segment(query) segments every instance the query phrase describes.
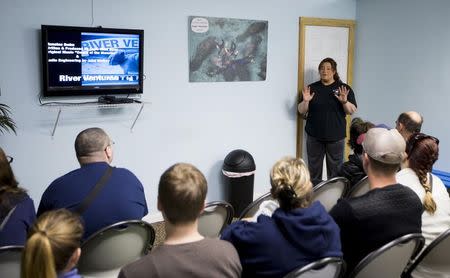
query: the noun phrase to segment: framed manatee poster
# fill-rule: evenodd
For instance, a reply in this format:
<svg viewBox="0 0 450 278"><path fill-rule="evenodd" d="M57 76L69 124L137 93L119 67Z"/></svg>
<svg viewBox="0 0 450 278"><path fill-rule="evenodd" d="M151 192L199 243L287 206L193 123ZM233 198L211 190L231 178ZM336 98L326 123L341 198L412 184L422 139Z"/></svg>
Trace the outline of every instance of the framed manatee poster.
<svg viewBox="0 0 450 278"><path fill-rule="evenodd" d="M189 61L189 82L221 82L244 81L266 81L268 28L268 21L237 19L221 18L197 16L190 16L188 21Z"/></svg>

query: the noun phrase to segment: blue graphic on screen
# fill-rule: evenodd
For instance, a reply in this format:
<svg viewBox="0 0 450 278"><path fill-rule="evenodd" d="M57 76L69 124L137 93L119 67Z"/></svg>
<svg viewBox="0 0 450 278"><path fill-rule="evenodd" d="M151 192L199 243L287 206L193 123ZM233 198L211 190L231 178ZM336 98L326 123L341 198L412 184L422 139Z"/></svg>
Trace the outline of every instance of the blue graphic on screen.
<svg viewBox="0 0 450 278"><path fill-rule="evenodd" d="M118 34L96 33L81 33L81 39L82 57L81 62L82 86L111 85L139 85L139 35L135 34Z"/></svg>

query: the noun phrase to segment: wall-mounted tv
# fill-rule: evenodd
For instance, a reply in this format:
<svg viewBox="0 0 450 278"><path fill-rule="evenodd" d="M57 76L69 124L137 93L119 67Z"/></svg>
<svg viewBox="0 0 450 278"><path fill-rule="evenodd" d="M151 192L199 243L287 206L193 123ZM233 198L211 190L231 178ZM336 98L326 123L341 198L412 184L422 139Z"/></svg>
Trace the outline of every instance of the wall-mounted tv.
<svg viewBox="0 0 450 278"><path fill-rule="evenodd" d="M130 94L143 94L143 59L144 31L132 29L118 29L95 27L84 27L62 26L42 25L41 29L42 37L43 90L43 97L62 96L78 96Z"/></svg>

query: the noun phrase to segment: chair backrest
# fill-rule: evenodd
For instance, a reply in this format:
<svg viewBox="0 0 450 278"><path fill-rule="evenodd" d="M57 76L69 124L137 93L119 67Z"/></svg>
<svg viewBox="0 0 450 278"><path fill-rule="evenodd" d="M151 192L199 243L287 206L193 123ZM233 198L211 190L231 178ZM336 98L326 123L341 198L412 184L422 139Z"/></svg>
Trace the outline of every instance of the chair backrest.
<svg viewBox="0 0 450 278"><path fill-rule="evenodd" d="M343 259L338 257L326 257L309 264L293 271L286 275L284 278L338 278L343 273L345 269L345 265Z"/></svg>
<svg viewBox="0 0 450 278"><path fill-rule="evenodd" d="M324 181L313 187L313 201L320 201L327 211L330 211L332 207L336 204L338 199L341 198L347 187L349 183L347 179L343 177L337 177Z"/></svg>
<svg viewBox="0 0 450 278"><path fill-rule="evenodd" d="M223 229L230 224L233 218L234 212L232 205L226 202L222 201L214 201L206 204L205 208L201 214L199 218L199 224L198 229L200 234L206 237L214 238L219 237Z"/></svg>
<svg viewBox="0 0 450 278"><path fill-rule="evenodd" d="M450 275L450 229L448 229L428 245L414 262L405 272L407 278L417 268L421 268L430 272L443 273Z"/></svg>
<svg viewBox="0 0 450 278"><path fill-rule="evenodd" d="M409 234L398 238L388 243L376 250L372 252L359 262L348 278L355 278L396 277L401 277L401 275L411 258L413 258L420 250L423 246L424 242L424 237L420 234Z"/></svg>
<svg viewBox="0 0 450 278"><path fill-rule="evenodd" d="M239 219L248 218L253 217L256 213L258 211L259 207L263 201L269 200L273 199L270 192L267 193L261 196L255 200L251 203L244 209L239 217Z"/></svg>
<svg viewBox="0 0 450 278"><path fill-rule="evenodd" d="M370 184L367 176L366 176L363 178L356 184L352 187L350 189L346 195L346 197L357 197L363 195L369 191L370 191Z"/></svg>
<svg viewBox="0 0 450 278"><path fill-rule="evenodd" d="M155 239L155 232L152 226L147 222L139 220L129 220L116 223L102 229L91 236L81 245L81 256L78 264L78 268L81 275L88 276L101 276L105 273L109 273L116 277L121 267L138 259L145 255L151 249Z"/></svg>
<svg viewBox="0 0 450 278"><path fill-rule="evenodd" d="M23 246L4 246L0 248L0 277L17 278L21 278L21 257L23 249Z"/></svg>

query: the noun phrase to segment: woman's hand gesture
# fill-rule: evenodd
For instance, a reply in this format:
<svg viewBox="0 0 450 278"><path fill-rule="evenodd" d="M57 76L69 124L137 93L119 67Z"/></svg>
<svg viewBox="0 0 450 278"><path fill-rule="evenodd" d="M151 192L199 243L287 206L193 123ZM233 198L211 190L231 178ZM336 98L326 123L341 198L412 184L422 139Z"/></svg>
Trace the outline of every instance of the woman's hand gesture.
<svg viewBox="0 0 450 278"><path fill-rule="evenodd" d="M343 104L347 103L348 100L347 99L349 91L349 89L345 86L343 85L338 88L339 93L334 95L336 96L336 98Z"/></svg>
<svg viewBox="0 0 450 278"><path fill-rule="evenodd" d="M303 101L309 102L310 101L311 101L314 96L315 93L310 91L310 87L308 86L309 87L304 87L303 91L302 92Z"/></svg>

